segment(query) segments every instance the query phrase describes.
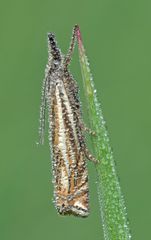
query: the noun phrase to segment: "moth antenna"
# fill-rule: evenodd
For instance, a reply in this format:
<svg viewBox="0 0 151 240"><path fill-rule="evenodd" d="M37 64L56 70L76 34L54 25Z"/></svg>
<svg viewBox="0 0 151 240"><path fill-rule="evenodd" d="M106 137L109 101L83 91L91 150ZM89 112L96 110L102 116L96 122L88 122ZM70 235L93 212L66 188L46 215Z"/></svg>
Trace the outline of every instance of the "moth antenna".
<svg viewBox="0 0 151 240"><path fill-rule="evenodd" d="M47 77L45 77L43 81L42 88L41 98L40 113L39 124L40 122L39 129L39 142L40 144L44 144L44 139L45 125L46 115L45 117L46 113L46 93L47 81Z"/></svg>

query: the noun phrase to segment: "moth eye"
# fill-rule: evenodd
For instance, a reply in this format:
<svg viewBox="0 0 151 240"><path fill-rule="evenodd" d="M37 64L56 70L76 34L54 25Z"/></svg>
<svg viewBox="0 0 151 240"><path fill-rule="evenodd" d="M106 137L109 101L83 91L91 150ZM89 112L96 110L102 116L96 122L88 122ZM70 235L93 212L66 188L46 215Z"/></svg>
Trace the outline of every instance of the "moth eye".
<svg viewBox="0 0 151 240"><path fill-rule="evenodd" d="M58 63L54 63L54 67L58 67Z"/></svg>
<svg viewBox="0 0 151 240"><path fill-rule="evenodd" d="M52 46L55 47L56 45L53 39L50 40Z"/></svg>
<svg viewBox="0 0 151 240"><path fill-rule="evenodd" d="M54 63L54 67L58 67L59 63L58 60L54 60L53 65Z"/></svg>

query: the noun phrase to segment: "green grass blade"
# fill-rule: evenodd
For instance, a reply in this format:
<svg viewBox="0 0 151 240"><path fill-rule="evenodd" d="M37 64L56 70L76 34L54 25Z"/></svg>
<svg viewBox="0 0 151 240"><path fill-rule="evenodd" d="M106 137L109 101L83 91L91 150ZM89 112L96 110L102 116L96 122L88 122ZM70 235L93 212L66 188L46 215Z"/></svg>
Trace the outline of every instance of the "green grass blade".
<svg viewBox="0 0 151 240"><path fill-rule="evenodd" d="M90 70L88 62L82 42L80 32L78 28L77 34L79 53L80 62L83 80L85 94L88 107L89 119L92 130L96 132L96 137L93 137L93 143L96 156L99 162L96 166L97 174L98 180L97 178L98 192L102 220L104 235L105 240L126 240L131 239L126 209L124 201L116 171L112 150L110 146L108 134L103 116L100 104L98 103L97 96Z"/></svg>

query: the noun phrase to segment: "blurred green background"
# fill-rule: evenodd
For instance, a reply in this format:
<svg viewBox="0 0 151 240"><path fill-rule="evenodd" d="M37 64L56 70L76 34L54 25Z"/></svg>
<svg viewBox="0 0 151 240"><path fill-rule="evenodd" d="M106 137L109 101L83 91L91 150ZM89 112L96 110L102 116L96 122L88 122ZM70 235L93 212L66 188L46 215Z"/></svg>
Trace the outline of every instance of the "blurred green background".
<svg viewBox="0 0 151 240"><path fill-rule="evenodd" d="M66 53L70 40L72 27L76 22L80 25L86 50L90 61L96 87L101 101L113 148L118 172L128 211L133 239L141 240L151 239L150 235L151 211L150 207L151 199L151 170L151 161L150 157L151 145L151 65L151 2L147 0L142 1L138 0L108 0L78 1L19 0L7 1L1 0L0 5L0 107L1 111L0 124L0 230L0 239L7 240L76 239L103 239L102 229L100 225L100 216L98 205L95 170L92 163L88 163L89 172L91 215L86 219L71 217L61 217L57 214L52 201L53 195L53 187L51 181L52 176L48 143L46 134L45 145L37 147L39 110L42 80L44 76L44 71L47 60L47 48L46 33L50 31L55 32L62 51ZM71 66L73 75L81 85L80 69L76 50Z"/></svg>

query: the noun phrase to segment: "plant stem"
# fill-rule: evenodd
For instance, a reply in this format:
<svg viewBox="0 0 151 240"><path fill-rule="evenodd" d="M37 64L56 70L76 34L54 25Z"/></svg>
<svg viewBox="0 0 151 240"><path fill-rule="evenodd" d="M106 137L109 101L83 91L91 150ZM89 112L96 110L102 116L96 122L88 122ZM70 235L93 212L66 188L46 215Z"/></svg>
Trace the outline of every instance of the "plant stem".
<svg viewBox="0 0 151 240"><path fill-rule="evenodd" d="M96 157L100 163L96 164L98 192L101 213L104 235L104 240L126 240L131 239L126 209L124 201L116 171L113 156L112 150L110 146L109 140L108 133L106 129L105 122L102 113L101 107L97 99L97 96L92 77L90 71L89 64L86 56L81 37L80 29L78 28L77 32L77 36L80 62L83 80L85 94L88 107L89 119L91 127L96 133L96 135L93 139L94 148Z"/></svg>

